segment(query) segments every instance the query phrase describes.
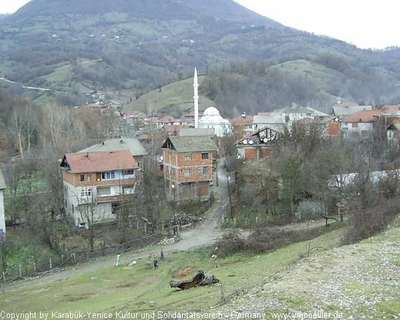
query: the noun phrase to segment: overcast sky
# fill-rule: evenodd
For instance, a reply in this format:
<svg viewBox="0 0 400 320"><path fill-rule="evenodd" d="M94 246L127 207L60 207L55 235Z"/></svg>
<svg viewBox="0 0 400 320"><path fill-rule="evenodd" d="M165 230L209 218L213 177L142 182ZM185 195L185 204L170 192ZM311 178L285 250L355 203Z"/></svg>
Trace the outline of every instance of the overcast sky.
<svg viewBox="0 0 400 320"><path fill-rule="evenodd" d="M397 1L393 0L337 0L333 1L325 0L234 0L237 2L253 10L287 26L321 35L327 35L356 45L361 48L376 48L381 49L390 46L400 46L400 35L396 34L400 28L400 19L398 18ZM11 13L15 11L30 0L0 0L0 13Z"/></svg>

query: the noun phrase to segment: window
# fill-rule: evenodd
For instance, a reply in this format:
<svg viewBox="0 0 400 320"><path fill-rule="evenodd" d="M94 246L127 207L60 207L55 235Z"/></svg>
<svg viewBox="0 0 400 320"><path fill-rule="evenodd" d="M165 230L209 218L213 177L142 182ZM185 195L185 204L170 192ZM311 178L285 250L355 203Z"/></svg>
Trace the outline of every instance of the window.
<svg viewBox="0 0 400 320"><path fill-rule="evenodd" d="M91 180L91 174L88 174L87 177L87 181L90 182Z"/></svg>
<svg viewBox="0 0 400 320"><path fill-rule="evenodd" d="M198 170L198 174L200 175L207 176L209 172L209 168L207 167L199 167Z"/></svg>
<svg viewBox="0 0 400 320"><path fill-rule="evenodd" d="M98 187L97 190L97 195L100 196L104 196L112 194L111 193L111 191L110 187Z"/></svg>
<svg viewBox="0 0 400 320"><path fill-rule="evenodd" d="M190 169L183 169L184 177L190 177Z"/></svg>
<svg viewBox="0 0 400 320"><path fill-rule="evenodd" d="M207 153L202 153L202 159L205 160L209 158L208 156L210 155Z"/></svg>
<svg viewBox="0 0 400 320"><path fill-rule="evenodd" d="M81 197L90 197L92 195L91 188L82 188L81 191Z"/></svg>
<svg viewBox="0 0 400 320"><path fill-rule="evenodd" d="M135 187L133 186L135 185L125 185L127 186L123 186L122 189L123 194L134 194Z"/></svg>
<svg viewBox="0 0 400 320"><path fill-rule="evenodd" d="M192 159L192 154L190 153L185 153L184 156L184 161L191 161Z"/></svg>
<svg viewBox="0 0 400 320"><path fill-rule="evenodd" d="M122 173L124 175L133 175L134 174L134 170L133 169L129 169L127 170L123 170Z"/></svg>
<svg viewBox="0 0 400 320"><path fill-rule="evenodd" d="M85 181L85 177L82 173L80 176L80 180L81 182Z"/></svg>
<svg viewBox="0 0 400 320"><path fill-rule="evenodd" d="M102 180L107 180L114 179L115 177L115 172L113 171L109 172L102 172Z"/></svg>

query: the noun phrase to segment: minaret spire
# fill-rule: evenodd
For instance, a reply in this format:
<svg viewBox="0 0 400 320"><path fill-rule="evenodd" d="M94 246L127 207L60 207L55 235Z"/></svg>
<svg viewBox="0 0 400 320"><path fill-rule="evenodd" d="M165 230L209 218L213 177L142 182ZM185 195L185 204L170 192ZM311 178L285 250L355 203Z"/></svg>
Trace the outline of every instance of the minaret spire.
<svg viewBox="0 0 400 320"><path fill-rule="evenodd" d="M197 68L195 66L194 75L194 85L193 83L194 91L194 97L193 95L194 100L194 104L195 122L195 128L198 128L199 123L198 110L199 99L198 90L199 85L198 82Z"/></svg>

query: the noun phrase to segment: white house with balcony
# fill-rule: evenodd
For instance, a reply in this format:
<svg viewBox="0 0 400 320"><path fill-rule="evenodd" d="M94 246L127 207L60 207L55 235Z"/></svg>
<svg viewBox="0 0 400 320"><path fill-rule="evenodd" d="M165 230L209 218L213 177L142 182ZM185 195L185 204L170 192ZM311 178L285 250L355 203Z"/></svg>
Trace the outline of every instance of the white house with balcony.
<svg viewBox="0 0 400 320"><path fill-rule="evenodd" d="M117 151L92 152L82 153L74 153L66 154L63 159L60 166L62 170L64 191L64 205L66 213L73 217L76 226L85 226L102 221L114 220L116 218L121 201L126 200L134 194L136 190L138 179L138 165L129 150L121 150Z"/></svg>

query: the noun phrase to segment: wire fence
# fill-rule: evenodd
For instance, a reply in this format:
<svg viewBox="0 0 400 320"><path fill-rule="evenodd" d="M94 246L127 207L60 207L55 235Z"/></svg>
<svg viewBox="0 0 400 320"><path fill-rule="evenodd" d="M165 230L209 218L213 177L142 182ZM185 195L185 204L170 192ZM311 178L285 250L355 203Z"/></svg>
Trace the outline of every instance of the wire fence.
<svg viewBox="0 0 400 320"><path fill-rule="evenodd" d="M126 243L113 245L103 245L99 248L95 248L91 250L78 251L76 252L65 250L61 254L39 259L37 262L27 263L21 264L16 267L9 267L3 266L1 277L2 285L27 278L40 276L49 272L53 272L62 271L64 268L78 264L88 262L98 258L113 255L120 253L126 252L159 242L163 237L161 233L157 233L144 237L138 238Z"/></svg>

